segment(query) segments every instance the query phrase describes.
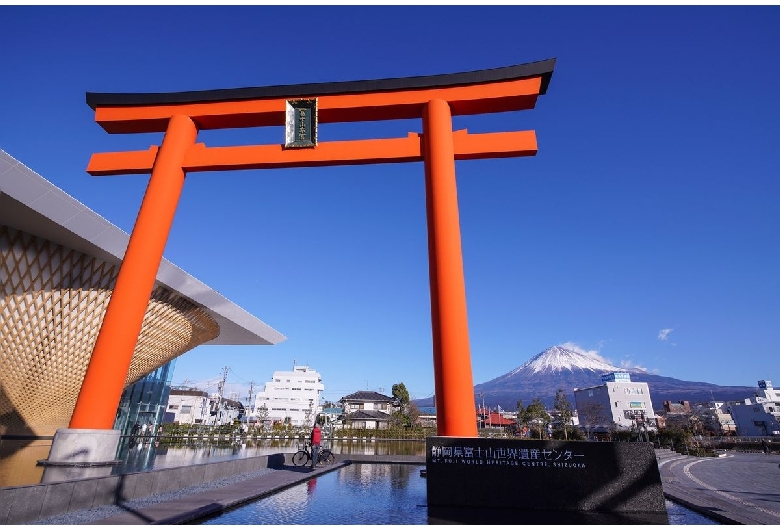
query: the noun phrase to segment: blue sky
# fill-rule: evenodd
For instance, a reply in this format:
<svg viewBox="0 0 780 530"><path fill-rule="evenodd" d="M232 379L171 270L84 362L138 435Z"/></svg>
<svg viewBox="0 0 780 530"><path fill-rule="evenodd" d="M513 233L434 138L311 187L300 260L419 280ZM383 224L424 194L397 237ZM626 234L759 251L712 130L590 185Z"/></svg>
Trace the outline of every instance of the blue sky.
<svg viewBox="0 0 780 530"><path fill-rule="evenodd" d="M428 75L499 67L552 58L558 59L548 92L531 111L454 119L454 128L478 132L536 129L540 152L534 157L456 163L474 381L480 384L512 370L549 346L568 343L619 365L640 366L661 375L720 384L755 386L758 379L780 379L775 359L780 315L780 178L780 9L776 7L529 7L293 6L269 7L4 7L0 7L0 147L124 230L131 232L148 176L91 177L84 171L93 152L145 149L161 141L161 135L107 135L85 102L85 92L164 92ZM423 167L416 163L193 174L188 177L164 256L288 337L281 345L261 347L199 347L178 359L173 383L196 382L214 391L223 367L229 365L228 388L244 397L251 381L259 388L275 371L306 363L323 374L326 400L367 389L389 393L393 384L403 382L414 399L434 394ZM320 126L320 140L401 136L422 130L418 120ZM209 145L283 143L283 132L272 130L208 131L198 137Z"/></svg>

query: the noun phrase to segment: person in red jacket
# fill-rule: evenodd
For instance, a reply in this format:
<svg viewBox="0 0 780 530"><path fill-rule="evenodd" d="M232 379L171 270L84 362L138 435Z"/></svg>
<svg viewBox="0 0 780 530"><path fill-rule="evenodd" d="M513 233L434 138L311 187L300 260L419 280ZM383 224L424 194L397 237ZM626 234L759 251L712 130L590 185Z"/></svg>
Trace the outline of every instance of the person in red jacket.
<svg viewBox="0 0 780 530"><path fill-rule="evenodd" d="M310 435L311 450L312 458L311 469L314 469L316 465L321 442L321 430L318 423L315 423Z"/></svg>

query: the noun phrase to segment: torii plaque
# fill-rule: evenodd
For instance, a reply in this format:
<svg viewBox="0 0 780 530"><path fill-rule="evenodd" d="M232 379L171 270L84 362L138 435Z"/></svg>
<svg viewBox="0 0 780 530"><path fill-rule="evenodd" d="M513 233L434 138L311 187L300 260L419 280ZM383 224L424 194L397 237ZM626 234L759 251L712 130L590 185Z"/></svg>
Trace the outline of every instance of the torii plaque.
<svg viewBox="0 0 780 530"><path fill-rule="evenodd" d="M534 131L469 134L466 130L452 131L452 116L533 109L539 95L545 94L552 75L555 59L542 61L486 70L418 77L171 93L87 93L86 102L95 112L95 120L109 133L165 132L161 146L142 151L93 154L87 169L90 175L151 174L70 424L69 429L111 429L154 282L187 172L424 161L428 235L435 398L439 436L476 437L477 433L454 161L462 160L536 155L537 145ZM320 142L316 133L316 123L351 122L422 118L422 134L410 133L404 138ZM274 145L208 147L195 141L199 130L286 125L286 142Z"/></svg>

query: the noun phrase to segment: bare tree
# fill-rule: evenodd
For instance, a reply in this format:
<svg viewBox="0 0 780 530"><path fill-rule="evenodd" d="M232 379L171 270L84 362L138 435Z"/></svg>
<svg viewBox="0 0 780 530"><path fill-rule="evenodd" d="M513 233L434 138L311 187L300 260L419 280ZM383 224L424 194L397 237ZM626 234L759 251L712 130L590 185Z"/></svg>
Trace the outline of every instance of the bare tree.
<svg viewBox="0 0 780 530"><path fill-rule="evenodd" d="M570 424L573 414L572 406L562 389L558 389L555 396L554 407L557 411L563 427L565 440L568 440L568 425Z"/></svg>
<svg viewBox="0 0 780 530"><path fill-rule="evenodd" d="M603 403L592 401L587 403L578 410L578 415L581 419L580 424L584 418L588 439L590 439L593 426L606 425L606 419Z"/></svg>

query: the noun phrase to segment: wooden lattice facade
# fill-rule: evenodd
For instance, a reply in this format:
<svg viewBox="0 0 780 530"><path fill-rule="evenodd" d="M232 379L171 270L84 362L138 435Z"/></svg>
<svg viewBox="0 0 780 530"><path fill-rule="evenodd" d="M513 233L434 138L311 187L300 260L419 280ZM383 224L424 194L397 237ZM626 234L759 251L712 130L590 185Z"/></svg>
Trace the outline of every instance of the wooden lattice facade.
<svg viewBox="0 0 780 530"><path fill-rule="evenodd" d="M116 279L119 267L88 255L4 225L0 225L0 436L52 436L57 429L68 426ZM197 346L219 336L219 325L204 309L168 288L157 285L151 295L124 386L133 383L148 373Z"/></svg>

